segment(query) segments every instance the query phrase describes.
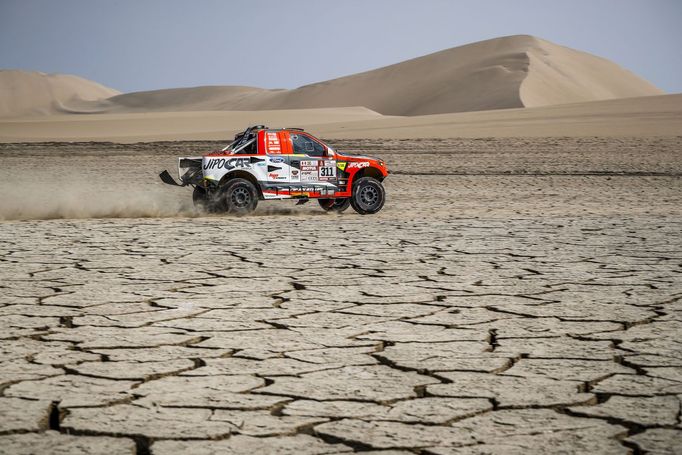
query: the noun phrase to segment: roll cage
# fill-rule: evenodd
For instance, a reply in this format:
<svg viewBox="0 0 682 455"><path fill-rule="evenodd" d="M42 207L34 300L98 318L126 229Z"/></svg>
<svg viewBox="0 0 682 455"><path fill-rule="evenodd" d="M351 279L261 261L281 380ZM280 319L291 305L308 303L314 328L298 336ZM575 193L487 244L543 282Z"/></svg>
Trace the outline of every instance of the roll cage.
<svg viewBox="0 0 682 455"><path fill-rule="evenodd" d="M251 144L255 142L257 130L258 131L267 127L264 125L255 125L248 128L244 131L235 135L234 141L227 146L220 150L223 151L230 151L234 154L236 154L243 150Z"/></svg>

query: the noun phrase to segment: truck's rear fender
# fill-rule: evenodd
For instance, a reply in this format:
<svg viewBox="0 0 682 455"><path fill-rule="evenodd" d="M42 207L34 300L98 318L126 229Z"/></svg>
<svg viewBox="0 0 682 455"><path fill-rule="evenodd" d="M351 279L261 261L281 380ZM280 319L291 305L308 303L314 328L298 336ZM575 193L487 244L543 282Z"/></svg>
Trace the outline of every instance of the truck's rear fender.
<svg viewBox="0 0 682 455"><path fill-rule="evenodd" d="M217 187L223 187L228 184L229 181L237 178L241 178L250 181L256 188L258 192L260 199L264 199L261 186L260 184L254 175L247 171L241 170L235 170L229 172L222 177Z"/></svg>
<svg viewBox="0 0 682 455"><path fill-rule="evenodd" d="M258 173L264 173L262 165L265 163L265 159L257 156L229 155L205 155L202 162L203 176L207 187L218 185L226 178L230 178L235 172L240 171L252 176L257 180L262 178Z"/></svg>

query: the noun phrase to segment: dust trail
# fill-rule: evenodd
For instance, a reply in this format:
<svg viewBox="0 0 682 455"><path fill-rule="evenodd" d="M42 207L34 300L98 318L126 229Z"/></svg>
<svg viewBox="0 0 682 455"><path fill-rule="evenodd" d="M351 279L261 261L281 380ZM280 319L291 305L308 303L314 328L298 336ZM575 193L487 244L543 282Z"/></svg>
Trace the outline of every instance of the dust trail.
<svg viewBox="0 0 682 455"><path fill-rule="evenodd" d="M153 184L133 186L121 184L117 185L95 186L81 181L57 184L35 184L9 185L5 183L0 184L0 221L23 220L76 219L101 218L162 218L185 217L217 217L232 216L227 214L210 214L192 207L191 190L186 188L176 188ZM324 212L314 203L307 204L305 208L289 205L282 201L266 202L260 201L257 211L247 216L273 216L292 217L316 215L333 216L337 214Z"/></svg>
<svg viewBox="0 0 682 455"><path fill-rule="evenodd" d="M19 220L101 218L189 217L202 215L192 207L191 193L174 191L163 191L155 185L133 186L128 185L112 186L97 186L80 182L53 184L46 183L13 185L4 184L0 185L0 220Z"/></svg>

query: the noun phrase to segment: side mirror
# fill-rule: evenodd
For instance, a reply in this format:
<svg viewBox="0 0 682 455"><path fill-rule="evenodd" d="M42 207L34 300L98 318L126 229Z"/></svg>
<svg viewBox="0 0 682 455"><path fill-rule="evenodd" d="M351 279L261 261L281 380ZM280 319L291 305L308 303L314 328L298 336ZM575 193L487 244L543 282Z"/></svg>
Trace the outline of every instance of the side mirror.
<svg viewBox="0 0 682 455"><path fill-rule="evenodd" d="M326 156L333 159L335 156L335 152L331 149L327 148L326 152Z"/></svg>

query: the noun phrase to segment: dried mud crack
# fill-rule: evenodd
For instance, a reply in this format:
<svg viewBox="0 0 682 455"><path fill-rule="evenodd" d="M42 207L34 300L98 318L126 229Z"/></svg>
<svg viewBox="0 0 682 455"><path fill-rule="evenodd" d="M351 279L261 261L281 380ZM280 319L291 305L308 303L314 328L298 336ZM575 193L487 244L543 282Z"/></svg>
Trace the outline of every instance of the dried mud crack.
<svg viewBox="0 0 682 455"><path fill-rule="evenodd" d="M682 443L682 225L679 138L617 141L557 138L508 143L501 140L423 141L338 141L337 147L379 155L397 170L386 182L390 200L379 216L320 215L313 204L286 210L265 206L254 217L130 217L2 221L0 229L0 453L166 454L185 453L278 453L329 454L374 451L409 454L504 453L678 453ZM88 174L103 166L134 186L173 160L177 151L193 144L166 144L162 154L158 144L132 144L103 155L106 144L2 145L0 155L17 176L37 168L29 163L49 156L57 170L75 166L69 152L80 158L78 172ZM160 189L152 183L139 187L152 194ZM589 172L579 172L579 158L587 161ZM177 203L189 195L170 190Z"/></svg>

